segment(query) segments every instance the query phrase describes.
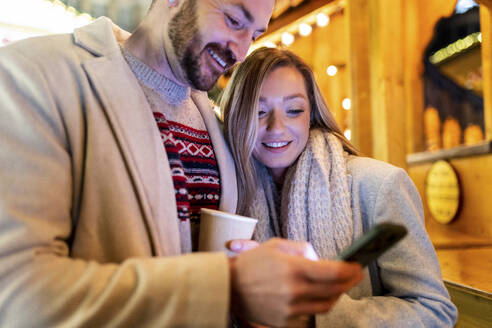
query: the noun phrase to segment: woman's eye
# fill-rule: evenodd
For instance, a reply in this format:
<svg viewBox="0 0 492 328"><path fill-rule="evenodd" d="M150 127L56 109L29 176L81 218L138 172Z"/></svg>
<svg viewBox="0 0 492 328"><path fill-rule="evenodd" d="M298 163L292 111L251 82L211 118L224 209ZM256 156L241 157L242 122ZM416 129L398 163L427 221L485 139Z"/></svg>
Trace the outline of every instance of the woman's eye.
<svg viewBox="0 0 492 328"><path fill-rule="evenodd" d="M304 110L302 109L292 109L288 110L288 113L295 116L300 114L304 112Z"/></svg>
<svg viewBox="0 0 492 328"><path fill-rule="evenodd" d="M265 116L266 115L266 111L260 110L258 113L258 117L261 118Z"/></svg>

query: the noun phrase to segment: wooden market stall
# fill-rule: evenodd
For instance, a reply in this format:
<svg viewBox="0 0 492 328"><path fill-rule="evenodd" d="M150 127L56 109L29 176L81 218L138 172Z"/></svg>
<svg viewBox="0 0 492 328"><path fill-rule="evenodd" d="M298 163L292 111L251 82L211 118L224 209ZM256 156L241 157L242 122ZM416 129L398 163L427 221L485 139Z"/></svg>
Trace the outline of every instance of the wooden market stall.
<svg viewBox="0 0 492 328"><path fill-rule="evenodd" d="M476 96L468 90L461 91L482 106L480 114L479 138L465 146L463 141L449 149L442 149L442 142L433 148L429 146L425 117L429 100L423 95L430 90L424 77L426 73L425 56L436 33L436 24L441 18L453 15L457 1L441 0L365 0L321 1L311 0L301 4L273 21L268 35L258 41L257 46L271 44L281 45L285 32L296 37L287 42L290 49L301 56L312 66L325 97L338 122L362 152L369 156L405 168L415 183L423 199L427 230L437 251L446 285L459 311L458 327L492 327L492 209L489 205L492 201L492 1L479 1L479 31L463 41L474 43L474 59L480 67L480 95ZM438 222L429 207L436 195L436 188L450 187L439 179L429 183L431 167L440 160L450 165L452 172L457 175L454 202L455 210L446 224ZM312 24L313 30L305 37L298 31L302 23ZM446 190L437 195L439 206L448 206ZM327 15L329 23L317 25L313 23L320 13ZM441 125L436 131L443 138Z"/></svg>

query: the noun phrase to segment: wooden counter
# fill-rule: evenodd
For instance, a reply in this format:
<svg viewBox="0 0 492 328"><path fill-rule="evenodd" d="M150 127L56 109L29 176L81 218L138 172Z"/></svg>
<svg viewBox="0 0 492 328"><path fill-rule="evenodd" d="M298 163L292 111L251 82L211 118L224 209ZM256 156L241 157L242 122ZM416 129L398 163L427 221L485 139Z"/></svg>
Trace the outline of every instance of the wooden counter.
<svg viewBox="0 0 492 328"><path fill-rule="evenodd" d="M479 248L453 249L441 249L436 251L440 262L443 276L445 280L453 283L457 285L467 286L471 289L486 293L492 298L492 247L483 247Z"/></svg>
<svg viewBox="0 0 492 328"><path fill-rule="evenodd" d="M450 249L441 249L436 251L440 262L444 280L453 302L459 308L459 317L456 327L460 328L469 327L488 328L492 327L492 247L480 247L478 248Z"/></svg>

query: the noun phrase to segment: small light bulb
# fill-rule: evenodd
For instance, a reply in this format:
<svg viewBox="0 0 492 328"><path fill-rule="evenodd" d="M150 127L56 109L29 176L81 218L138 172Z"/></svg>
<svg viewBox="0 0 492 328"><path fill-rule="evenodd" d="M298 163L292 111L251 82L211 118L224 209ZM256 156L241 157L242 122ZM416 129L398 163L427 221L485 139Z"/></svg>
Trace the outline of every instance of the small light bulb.
<svg viewBox="0 0 492 328"><path fill-rule="evenodd" d="M302 36L307 36L311 34L312 30L312 29L311 25L305 23L301 23L299 26L299 34Z"/></svg>
<svg viewBox="0 0 492 328"><path fill-rule="evenodd" d="M334 65L330 65L327 69L327 74L330 76L335 76L337 74L338 70L336 66Z"/></svg>
<svg viewBox="0 0 492 328"><path fill-rule="evenodd" d="M348 98L344 98L342 102L342 107L346 110L350 110L351 108L351 100Z"/></svg>
<svg viewBox="0 0 492 328"><path fill-rule="evenodd" d="M291 33L285 32L282 35L282 43L287 46L291 45L294 41L294 37Z"/></svg>
<svg viewBox="0 0 492 328"><path fill-rule="evenodd" d="M330 19L329 18L326 14L322 13L320 13L316 15L317 26L318 25L319 27L323 27L327 25L328 25Z"/></svg>
<svg viewBox="0 0 492 328"><path fill-rule="evenodd" d="M346 129L344 132L344 136L349 140L351 140L351 131L350 129Z"/></svg>
<svg viewBox="0 0 492 328"><path fill-rule="evenodd" d="M213 109L217 116L221 117L221 110L219 106L215 105L214 104Z"/></svg>

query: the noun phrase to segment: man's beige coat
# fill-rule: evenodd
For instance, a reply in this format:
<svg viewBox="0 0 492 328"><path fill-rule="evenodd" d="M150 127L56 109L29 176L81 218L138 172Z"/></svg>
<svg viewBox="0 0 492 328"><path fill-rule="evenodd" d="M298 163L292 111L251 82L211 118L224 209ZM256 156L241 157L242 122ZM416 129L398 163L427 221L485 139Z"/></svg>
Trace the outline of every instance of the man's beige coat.
<svg viewBox="0 0 492 328"><path fill-rule="evenodd" d="M71 34L31 39L0 49L0 327L218 327L225 326L229 300L229 275L227 258L222 254L181 255L174 191L169 165L153 116L139 85L123 58L112 31L111 21L103 18ZM222 185L220 209L235 212L237 194L234 165L205 94L192 91L192 97L202 115L212 140L219 166Z"/></svg>

